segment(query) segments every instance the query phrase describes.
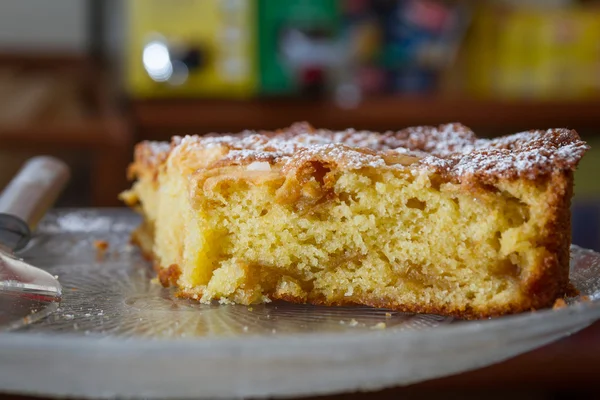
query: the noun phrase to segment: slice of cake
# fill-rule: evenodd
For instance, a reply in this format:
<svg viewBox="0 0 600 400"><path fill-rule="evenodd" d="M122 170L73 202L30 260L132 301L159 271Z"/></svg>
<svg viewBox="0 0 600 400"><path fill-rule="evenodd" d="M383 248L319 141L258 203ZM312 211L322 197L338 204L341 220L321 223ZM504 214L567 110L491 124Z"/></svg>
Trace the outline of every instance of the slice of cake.
<svg viewBox="0 0 600 400"><path fill-rule="evenodd" d="M121 194L126 203L142 212L144 221L133 238L155 262L161 284L178 287L178 294L206 303L212 301L248 304L276 300L327 305L359 304L411 312L437 313L465 318L480 318L546 307L565 294L568 286L570 235L570 206L574 169L587 148L575 131L563 129L525 132L493 140L479 139L467 128L459 124L413 128L382 134L349 130L336 132L314 128L304 122L276 132L243 132L238 134L176 137L169 143L144 142L137 145L129 174L136 181L131 190Z"/></svg>

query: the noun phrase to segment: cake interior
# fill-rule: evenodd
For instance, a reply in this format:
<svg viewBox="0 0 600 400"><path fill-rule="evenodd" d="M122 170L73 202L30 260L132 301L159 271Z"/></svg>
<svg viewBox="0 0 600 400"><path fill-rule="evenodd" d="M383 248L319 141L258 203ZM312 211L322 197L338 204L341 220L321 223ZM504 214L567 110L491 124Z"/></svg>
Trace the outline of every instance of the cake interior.
<svg viewBox="0 0 600 400"><path fill-rule="evenodd" d="M203 171L191 179L180 173L161 173L157 181L141 178L134 187L147 219L137 238L154 256L162 271L159 275L164 284L177 285L182 295L206 302L213 300L246 304L281 299L320 304L365 304L417 311L457 314L499 314L532 306L529 283L551 252L539 238L544 237L549 215L547 211L549 199L557 197L552 191L565 191L565 180L556 176L535 182L523 180L501 181L494 186L466 188L435 173L414 173L410 168L339 170L314 161L301 177L283 174L268 163L254 163L248 166L227 166ZM566 277L556 276L556 285L565 285Z"/></svg>

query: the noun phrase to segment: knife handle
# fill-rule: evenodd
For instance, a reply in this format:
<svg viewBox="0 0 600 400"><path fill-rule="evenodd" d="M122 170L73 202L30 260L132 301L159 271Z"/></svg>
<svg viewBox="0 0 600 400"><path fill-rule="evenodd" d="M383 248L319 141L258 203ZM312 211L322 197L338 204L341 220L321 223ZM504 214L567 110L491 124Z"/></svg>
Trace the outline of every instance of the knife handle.
<svg viewBox="0 0 600 400"><path fill-rule="evenodd" d="M6 187L0 196L0 214L7 214L22 220L32 232L48 209L52 207L68 181L70 176L69 167L62 161L50 156L39 156L29 159L18 173Z"/></svg>

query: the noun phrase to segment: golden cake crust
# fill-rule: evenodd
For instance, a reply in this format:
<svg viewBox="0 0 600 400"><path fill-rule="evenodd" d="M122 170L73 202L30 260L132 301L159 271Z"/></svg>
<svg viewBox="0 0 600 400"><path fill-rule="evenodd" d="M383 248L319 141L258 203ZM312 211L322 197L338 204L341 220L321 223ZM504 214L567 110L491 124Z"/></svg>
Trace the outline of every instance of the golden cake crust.
<svg viewBox="0 0 600 400"><path fill-rule="evenodd" d="M284 130L256 132L246 131L238 134L176 137L170 143L142 142L136 146L135 158L128 171L130 178L148 177L158 186L157 176L168 160L185 163L188 158L200 152L206 160L197 172L190 171L191 179L200 179L214 170L242 165L259 171L272 170L281 176L294 177L285 183L292 182L282 196L291 201L298 201L299 190L309 177L316 176L322 181L315 198L319 199L328 195L328 171L332 169L341 170L357 170L363 168L389 168L409 166L415 175L421 172L435 173L447 181L454 182L477 196L487 191L497 191L502 182L524 181L527 185L550 186L554 189L544 205L550 217L542 228L543 245L547 250L547 255L522 284L525 295L520 302L489 308L484 312L466 307L433 307L416 303L399 303L393 298L361 298L328 300L324 297L286 293L271 293L270 298L296 302L329 305L362 304L410 312L420 312L450 315L462 318L477 318L494 316L551 306L557 298L567 293L570 244L570 200L572 196L573 172L588 147L575 131L566 129L534 130L496 139L480 139L469 129L459 124L449 124L436 127L417 127L382 134L350 130L337 132L313 128L308 123L298 123ZM158 266L160 281L165 286L176 285L181 272L177 264ZM137 240L146 253L152 253L151 245ZM195 298L200 294L182 291L181 295ZM130 199L127 204L134 205L136 199ZM138 234L151 228L148 224ZM179 157L169 157L176 151Z"/></svg>
<svg viewBox="0 0 600 400"><path fill-rule="evenodd" d="M164 162L172 151L209 151L218 147L225 149L220 157L205 168L217 168L229 165L245 165L255 162L268 162L279 167L285 172L298 169L302 165L312 161L331 162L338 164L340 168L382 167L393 163L393 158L404 157L416 159L415 169L433 170L455 181L462 182L472 181L481 184L491 184L503 179L512 180L521 178L533 181L546 177L557 171L573 171L589 147L580 138L576 131L567 129L532 130L494 139L480 139L468 128L458 123L442 125L438 127L413 127L394 132L379 133L349 129L344 131L334 131L313 128L308 122L297 123L286 129L274 131L246 131L234 134L211 134L204 136L175 136L170 143L145 141L135 146L134 161L127 172L130 179L142 173L157 173L157 166Z"/></svg>

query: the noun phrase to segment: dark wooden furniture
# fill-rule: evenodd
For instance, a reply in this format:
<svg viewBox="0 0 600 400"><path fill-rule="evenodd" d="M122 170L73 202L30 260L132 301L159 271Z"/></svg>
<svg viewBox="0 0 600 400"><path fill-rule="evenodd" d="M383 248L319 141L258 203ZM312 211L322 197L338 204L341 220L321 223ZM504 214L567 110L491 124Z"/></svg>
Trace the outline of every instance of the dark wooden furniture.
<svg viewBox="0 0 600 400"><path fill-rule="evenodd" d="M480 134L491 135L513 133L520 130L560 127L566 127L584 131L596 129L600 124L600 100L539 102L517 101L483 100L455 97L433 96L417 97L386 97L366 99L356 109L342 109L331 101L298 99L271 99L242 101L226 100L170 100L134 100L131 105L132 117L140 137L164 140L174 134L218 132L233 132L245 129L268 129L284 127L295 121L307 121L315 126L336 129L352 128L375 130L398 129L406 126L427 124L434 125L450 122L460 122L470 127Z"/></svg>
<svg viewBox="0 0 600 400"><path fill-rule="evenodd" d="M0 71L7 70L14 71L24 82L28 82L30 76L55 84L58 88L57 93L72 97L63 100L72 102L64 106L70 110L63 112L46 112L42 117L25 109L23 118L9 118L7 122L0 119L0 148L4 151L23 152L29 155L48 153L58 153L67 158L71 154L85 153L86 164L84 168L89 168L89 188L80 190L91 190L91 203L78 205L108 206L118 205L117 194L126 187L125 170L131 157L132 139L128 123L118 108L115 92L110 89L113 85L103 71L89 59L71 55L54 55L50 56L38 55L0 55ZM64 99L51 97L54 93L46 94L45 102L50 103L38 109L47 108ZM64 91L59 85L65 86Z"/></svg>

